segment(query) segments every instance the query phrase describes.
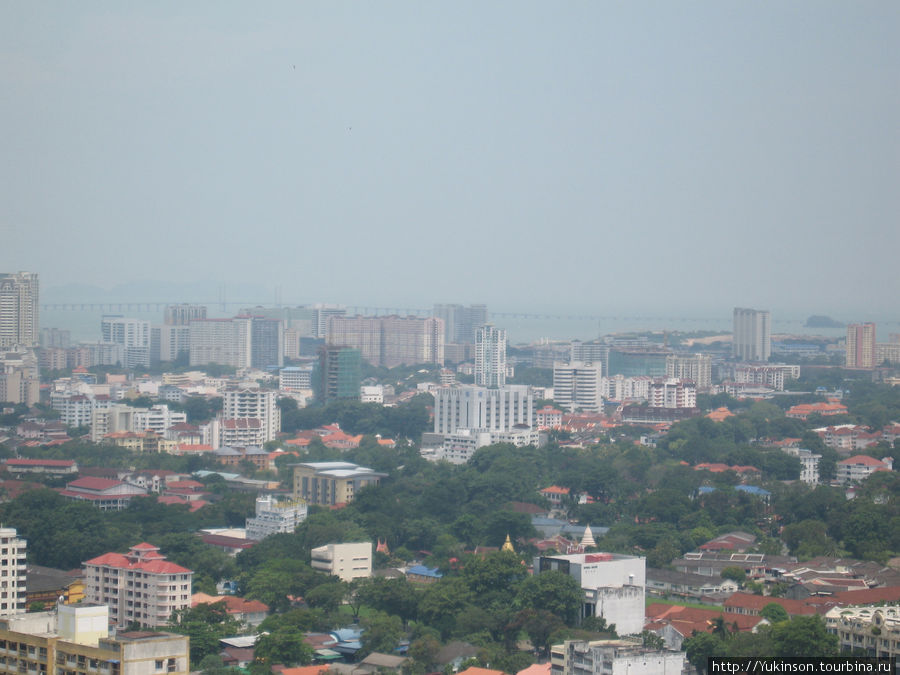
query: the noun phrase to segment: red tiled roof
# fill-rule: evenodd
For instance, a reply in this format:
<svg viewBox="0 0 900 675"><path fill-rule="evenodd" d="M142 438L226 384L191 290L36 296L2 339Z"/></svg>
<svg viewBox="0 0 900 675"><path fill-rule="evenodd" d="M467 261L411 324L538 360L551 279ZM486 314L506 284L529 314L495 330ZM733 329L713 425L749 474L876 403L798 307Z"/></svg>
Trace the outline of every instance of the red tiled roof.
<svg viewBox="0 0 900 675"><path fill-rule="evenodd" d="M10 458L4 461L8 466L37 466L60 467L71 467L75 465L75 460L69 460L41 459L21 458Z"/></svg>
<svg viewBox="0 0 900 675"><path fill-rule="evenodd" d="M553 485L546 488L540 490L541 493L556 494L567 495L570 493L570 489Z"/></svg>
<svg viewBox="0 0 900 675"><path fill-rule="evenodd" d="M873 467L881 467L886 465L882 461L867 455L858 455L839 461L838 464L845 465L863 465Z"/></svg>
<svg viewBox="0 0 900 675"><path fill-rule="evenodd" d="M103 490L121 485L123 484L122 481L98 477L87 476L77 479L67 484L67 488L78 488L92 490Z"/></svg>
<svg viewBox="0 0 900 675"><path fill-rule="evenodd" d="M180 574L191 573L191 570L165 560L155 559L148 561L134 561L130 559L125 555L117 553L107 553L85 562L84 565L91 565L105 567L112 567L122 569L130 569L139 570L155 574Z"/></svg>
<svg viewBox="0 0 900 675"><path fill-rule="evenodd" d="M223 424L226 429L257 429L261 428L262 420L255 418L240 418L236 419L226 419Z"/></svg>
<svg viewBox="0 0 900 675"><path fill-rule="evenodd" d="M774 603L779 605L790 615L804 615L816 613L813 609L801 601L797 600L788 599L737 592L733 594L725 601L724 605L725 609L738 608L758 611L764 608L767 604Z"/></svg>

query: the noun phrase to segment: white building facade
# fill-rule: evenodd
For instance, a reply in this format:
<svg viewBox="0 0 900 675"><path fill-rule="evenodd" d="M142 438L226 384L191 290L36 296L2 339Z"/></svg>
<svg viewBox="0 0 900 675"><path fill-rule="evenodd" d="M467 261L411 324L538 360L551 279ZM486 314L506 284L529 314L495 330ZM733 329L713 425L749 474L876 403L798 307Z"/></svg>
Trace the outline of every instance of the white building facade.
<svg viewBox="0 0 900 675"><path fill-rule="evenodd" d="M580 410L586 412L601 413L603 408L602 369L601 363L595 363L575 361L569 363L555 362L553 369L553 381L554 399L557 404L570 411Z"/></svg>
<svg viewBox="0 0 900 675"><path fill-rule="evenodd" d="M535 574L555 570L571 575L580 585L583 592L581 619L591 616L603 617L609 624L615 624L619 635L638 634L643 630L644 622L646 574L646 558L606 553L576 554L537 557L534 561Z"/></svg>
<svg viewBox="0 0 900 675"><path fill-rule="evenodd" d="M303 500L295 499L278 500L271 495L264 495L256 498L255 511L255 516L246 520L246 533L248 539L259 541L273 534L282 533L293 533L297 526L306 519L308 511L307 503Z"/></svg>
<svg viewBox="0 0 900 675"><path fill-rule="evenodd" d="M84 563L86 602L109 606L110 619L120 628L135 622L143 626L156 627L166 625L173 612L190 606L192 571L166 560L157 547L147 543L132 546L128 554L107 553Z"/></svg>
<svg viewBox="0 0 900 675"><path fill-rule="evenodd" d="M475 347L475 385L492 388L503 387L506 382L507 360L507 332L492 325L483 325L476 330Z"/></svg>

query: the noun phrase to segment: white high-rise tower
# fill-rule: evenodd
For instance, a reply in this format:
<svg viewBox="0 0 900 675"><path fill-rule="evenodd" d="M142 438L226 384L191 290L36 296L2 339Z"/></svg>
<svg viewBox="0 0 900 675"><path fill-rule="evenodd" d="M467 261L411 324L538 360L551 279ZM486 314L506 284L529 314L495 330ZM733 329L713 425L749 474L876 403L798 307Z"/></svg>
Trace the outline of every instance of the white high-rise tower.
<svg viewBox="0 0 900 675"><path fill-rule="evenodd" d="M488 324L477 329L476 342L475 385L492 388L499 388L505 386L506 368L506 331Z"/></svg>
<svg viewBox="0 0 900 675"><path fill-rule="evenodd" d="M29 272L20 272L16 273L0 273L0 349L18 346L38 347L40 334L39 325L39 289L38 274Z"/></svg>

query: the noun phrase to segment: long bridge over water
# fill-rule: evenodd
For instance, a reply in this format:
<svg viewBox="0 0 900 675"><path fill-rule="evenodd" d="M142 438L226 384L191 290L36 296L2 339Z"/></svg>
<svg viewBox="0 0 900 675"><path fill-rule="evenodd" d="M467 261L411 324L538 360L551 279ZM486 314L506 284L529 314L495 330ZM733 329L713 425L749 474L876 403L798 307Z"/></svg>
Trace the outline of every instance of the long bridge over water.
<svg viewBox="0 0 900 675"><path fill-rule="evenodd" d="M488 317L495 319L594 321L632 321L707 322L709 318L608 315L574 312L552 312L548 313L491 311ZM41 304L41 311L102 312L161 312L168 306L182 303L167 301L116 301L94 302L48 302ZM428 317L434 313L431 308L385 307L366 305L345 305L348 315L387 316L392 315ZM217 307L223 311L272 306L271 303L244 301L226 301L219 300L208 302L193 302L189 304ZM304 306L304 303L279 303L276 307Z"/></svg>

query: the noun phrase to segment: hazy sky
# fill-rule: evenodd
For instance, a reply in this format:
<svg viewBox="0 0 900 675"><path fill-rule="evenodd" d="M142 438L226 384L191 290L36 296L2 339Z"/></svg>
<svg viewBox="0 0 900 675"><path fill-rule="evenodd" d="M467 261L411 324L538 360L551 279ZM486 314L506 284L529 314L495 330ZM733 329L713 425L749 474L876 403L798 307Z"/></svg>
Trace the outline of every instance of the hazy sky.
<svg viewBox="0 0 900 675"><path fill-rule="evenodd" d="M37 270L44 288L80 282L106 287L137 280L245 282L280 291L283 300L430 306L434 302L486 302L493 308L580 306L597 313L630 305L649 311L721 310L728 316L733 305L864 317L898 313L900 226L900 3L889 1L729 2L483 2L291 2L6 2L0 8L0 271Z"/></svg>

